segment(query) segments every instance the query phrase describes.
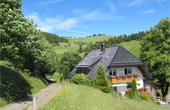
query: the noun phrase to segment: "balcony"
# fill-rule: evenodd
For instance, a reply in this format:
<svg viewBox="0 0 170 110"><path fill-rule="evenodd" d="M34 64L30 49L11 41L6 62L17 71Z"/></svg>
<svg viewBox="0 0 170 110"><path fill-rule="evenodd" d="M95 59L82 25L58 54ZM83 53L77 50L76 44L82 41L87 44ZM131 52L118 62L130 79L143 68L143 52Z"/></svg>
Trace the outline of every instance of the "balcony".
<svg viewBox="0 0 170 110"><path fill-rule="evenodd" d="M113 76L108 76L108 78L110 82L110 83L114 84L119 83L123 83L132 82L133 78L134 79L137 81L141 80L140 79L140 75L138 74L130 74L128 75Z"/></svg>

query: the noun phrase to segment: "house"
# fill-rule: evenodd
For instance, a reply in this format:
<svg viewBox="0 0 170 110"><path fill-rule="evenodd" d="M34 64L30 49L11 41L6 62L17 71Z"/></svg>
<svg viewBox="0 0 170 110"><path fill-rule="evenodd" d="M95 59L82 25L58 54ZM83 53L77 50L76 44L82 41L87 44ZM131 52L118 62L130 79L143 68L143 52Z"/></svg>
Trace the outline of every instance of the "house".
<svg viewBox="0 0 170 110"><path fill-rule="evenodd" d="M142 88L144 87L144 83L143 80L145 76L146 78L150 77L150 75L146 69L144 63L137 58L133 55L127 50L121 46L116 46L108 48L105 48L105 44L104 43L101 45L101 49L96 50L92 50L88 55L86 55L84 59L79 62L71 72L69 76L71 77L77 74L82 73L83 73L90 76L93 80L96 76L98 67L99 64L103 65L106 71L108 78L110 82L110 86L114 88L118 92L122 92L120 93L125 94L125 91L131 88L131 83L133 79L136 79L137 83L137 89Z"/></svg>
<svg viewBox="0 0 170 110"><path fill-rule="evenodd" d="M154 99L156 99L157 91L157 86L154 82L150 81L144 81L144 88L146 88L146 92L150 94L150 96L154 97Z"/></svg>

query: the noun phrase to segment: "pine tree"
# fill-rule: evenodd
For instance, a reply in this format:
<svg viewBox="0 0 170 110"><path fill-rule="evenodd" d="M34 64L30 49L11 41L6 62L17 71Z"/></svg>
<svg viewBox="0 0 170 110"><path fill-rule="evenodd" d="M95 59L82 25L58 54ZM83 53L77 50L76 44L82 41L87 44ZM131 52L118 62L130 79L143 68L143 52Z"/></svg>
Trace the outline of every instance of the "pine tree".
<svg viewBox="0 0 170 110"><path fill-rule="evenodd" d="M97 75L94 81L94 87L95 87L101 90L102 91L107 93L110 92L110 88L111 90L110 86L109 79L108 81L107 75L103 66L99 64L98 66Z"/></svg>
<svg viewBox="0 0 170 110"><path fill-rule="evenodd" d="M132 81L131 88L132 86L132 90L134 93L137 92L136 80L134 78Z"/></svg>

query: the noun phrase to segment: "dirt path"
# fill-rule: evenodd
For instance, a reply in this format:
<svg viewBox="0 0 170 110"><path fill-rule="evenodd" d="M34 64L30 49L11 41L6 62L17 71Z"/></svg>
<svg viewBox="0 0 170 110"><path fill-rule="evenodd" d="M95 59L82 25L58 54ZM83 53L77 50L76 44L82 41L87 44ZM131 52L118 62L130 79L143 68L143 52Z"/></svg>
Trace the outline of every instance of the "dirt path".
<svg viewBox="0 0 170 110"><path fill-rule="evenodd" d="M33 110L33 97L36 97L36 105L37 109L43 106L49 102L57 93L60 89L61 87L62 86L55 83L54 84L50 84L48 87L41 90L36 94L35 94L31 97L26 98L19 102L14 103L6 106L2 108L0 108L2 110Z"/></svg>

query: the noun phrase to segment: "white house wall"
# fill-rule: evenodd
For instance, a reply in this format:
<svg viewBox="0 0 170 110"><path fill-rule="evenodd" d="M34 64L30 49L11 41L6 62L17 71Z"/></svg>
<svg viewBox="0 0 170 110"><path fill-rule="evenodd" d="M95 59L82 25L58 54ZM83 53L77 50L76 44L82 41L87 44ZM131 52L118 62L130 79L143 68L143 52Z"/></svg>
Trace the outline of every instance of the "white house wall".
<svg viewBox="0 0 170 110"><path fill-rule="evenodd" d="M144 87L143 80L143 76L140 70L136 67L121 67L117 68L110 68L107 72L107 76L109 76L109 70L114 69L116 69L116 74L119 75L124 75L125 71L124 73L125 68L128 68L126 69L131 68L132 74L136 74L134 73L140 74L140 80L135 82L137 83L137 89L142 88Z"/></svg>

